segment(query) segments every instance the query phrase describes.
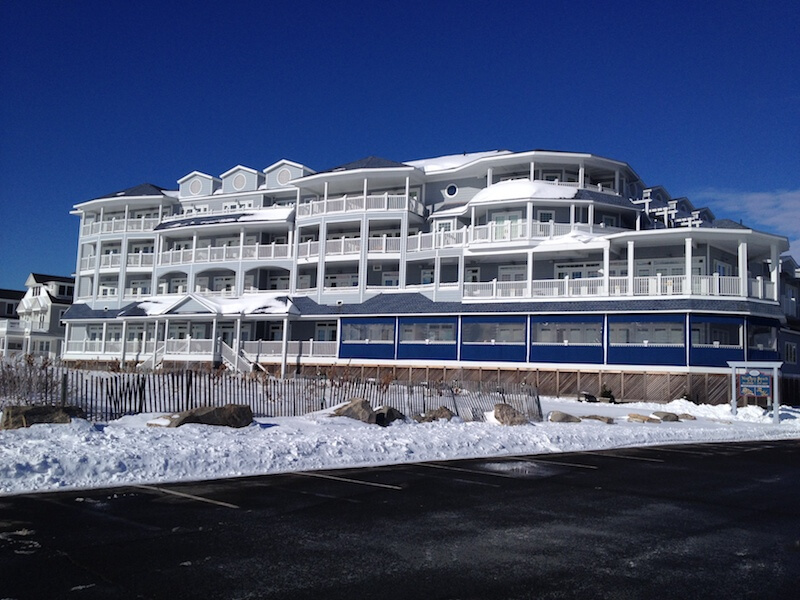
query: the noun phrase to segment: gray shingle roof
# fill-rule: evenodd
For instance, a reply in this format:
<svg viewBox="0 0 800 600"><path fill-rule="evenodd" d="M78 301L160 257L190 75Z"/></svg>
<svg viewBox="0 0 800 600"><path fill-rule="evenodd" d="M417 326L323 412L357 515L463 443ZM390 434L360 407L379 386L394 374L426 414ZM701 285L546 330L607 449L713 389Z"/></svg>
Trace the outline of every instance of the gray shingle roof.
<svg viewBox="0 0 800 600"><path fill-rule="evenodd" d="M663 311L681 311L750 314L779 318L783 316L779 306L736 300L692 299L637 300L618 301L610 300L580 301L561 301L486 303L435 302L420 293L404 294L380 294L360 304L344 304L336 306L320 305L308 297L296 297L291 300L303 315L331 316L431 314L464 314L527 313L536 314L580 313L629 313Z"/></svg>
<svg viewBox="0 0 800 600"><path fill-rule="evenodd" d="M94 198L99 199L119 197L144 196L160 196L164 195L165 188L148 183L144 183L133 187Z"/></svg>
<svg viewBox="0 0 800 600"><path fill-rule="evenodd" d="M387 159L374 156L369 156L364 158L329 169L322 172L331 172L352 170L361 169L373 169L396 168L401 168L408 169L409 165Z"/></svg>

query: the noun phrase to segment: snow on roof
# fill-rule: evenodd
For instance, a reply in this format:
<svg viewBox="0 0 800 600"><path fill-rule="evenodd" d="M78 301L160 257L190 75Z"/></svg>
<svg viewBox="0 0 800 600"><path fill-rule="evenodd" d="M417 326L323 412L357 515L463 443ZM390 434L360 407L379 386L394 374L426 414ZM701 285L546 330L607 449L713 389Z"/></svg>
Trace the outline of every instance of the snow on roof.
<svg viewBox="0 0 800 600"><path fill-rule="evenodd" d="M542 249L546 248L554 250L584 250L590 247L596 247L605 243L603 240L604 235L589 233L585 231L574 230L569 233L551 238L543 241L538 244L537 248Z"/></svg>
<svg viewBox="0 0 800 600"><path fill-rule="evenodd" d="M508 154L512 153L507 150L495 150L479 152L458 154L411 161L406 161L406 164L422 170L427 174L442 171L460 168L465 165L483 158Z"/></svg>
<svg viewBox="0 0 800 600"><path fill-rule="evenodd" d="M562 199L574 198L578 192L578 187L565 186L539 181L532 181L528 179L515 179L497 183L481 190L470 200L470 204L487 202L533 198Z"/></svg>
<svg viewBox="0 0 800 600"><path fill-rule="evenodd" d="M156 296L148 298L138 303L138 308L144 311L147 316L157 316L169 313L180 306L190 301L194 301L212 313L222 315L286 314L299 312L291 304L285 294L249 294L236 298L200 296L193 294L189 294L177 298L173 296Z"/></svg>

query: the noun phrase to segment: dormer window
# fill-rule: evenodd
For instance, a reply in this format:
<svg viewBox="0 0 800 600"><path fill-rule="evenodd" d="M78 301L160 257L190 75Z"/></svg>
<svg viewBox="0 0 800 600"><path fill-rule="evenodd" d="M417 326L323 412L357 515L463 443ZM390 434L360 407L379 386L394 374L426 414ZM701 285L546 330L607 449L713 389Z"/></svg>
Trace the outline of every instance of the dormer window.
<svg viewBox="0 0 800 600"><path fill-rule="evenodd" d="M199 195L202 190L202 182L199 178L195 178L190 184L189 188L191 195Z"/></svg>
<svg viewBox="0 0 800 600"><path fill-rule="evenodd" d="M277 182L281 185L287 185L291 180L291 171L287 168L283 168L277 173L276 178Z"/></svg>
<svg viewBox="0 0 800 600"><path fill-rule="evenodd" d="M233 178L232 185L235 190L240 191L244 188L247 182L245 175L240 173Z"/></svg>

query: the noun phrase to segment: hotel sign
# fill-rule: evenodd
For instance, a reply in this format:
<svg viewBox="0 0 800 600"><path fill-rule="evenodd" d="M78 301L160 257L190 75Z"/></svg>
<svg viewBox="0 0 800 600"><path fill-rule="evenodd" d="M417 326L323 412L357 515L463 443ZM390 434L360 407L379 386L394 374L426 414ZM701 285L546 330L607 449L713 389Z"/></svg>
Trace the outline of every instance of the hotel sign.
<svg viewBox="0 0 800 600"><path fill-rule="evenodd" d="M758 370L753 370L738 375L738 388L740 397L772 398L772 378L770 374L766 372Z"/></svg>

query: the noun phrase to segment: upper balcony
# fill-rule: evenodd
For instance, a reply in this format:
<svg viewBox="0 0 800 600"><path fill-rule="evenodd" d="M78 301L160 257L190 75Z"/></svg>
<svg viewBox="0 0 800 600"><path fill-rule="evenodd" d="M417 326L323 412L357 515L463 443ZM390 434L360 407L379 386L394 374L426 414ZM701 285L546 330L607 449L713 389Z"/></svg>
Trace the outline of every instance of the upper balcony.
<svg viewBox="0 0 800 600"><path fill-rule="evenodd" d="M775 300L776 292L774 284L762 278L748 279L746 289L742 289L742 281L739 277L714 275L684 276L612 277L606 279L602 277L521 281L464 282L463 299L533 299L574 298L592 299L599 297L651 297L696 296L711 298L747 297L752 299Z"/></svg>
<svg viewBox="0 0 800 600"><path fill-rule="evenodd" d="M274 244L256 244L240 246L211 246L193 249L171 250L163 252L158 256L158 264L162 266L170 266L190 264L224 262L235 261L258 261L280 259L288 259L292 257L292 247L287 244Z"/></svg>
<svg viewBox="0 0 800 600"><path fill-rule="evenodd" d="M415 198L402 194L390 194L386 193L375 195L349 195L299 204L297 208L297 218L304 218L333 214L370 211L407 211L420 216L424 216L424 205Z"/></svg>
<svg viewBox="0 0 800 600"><path fill-rule="evenodd" d="M81 236L84 237L95 235L131 232L151 232L160 222L158 218L119 218L84 224L81 228Z"/></svg>

